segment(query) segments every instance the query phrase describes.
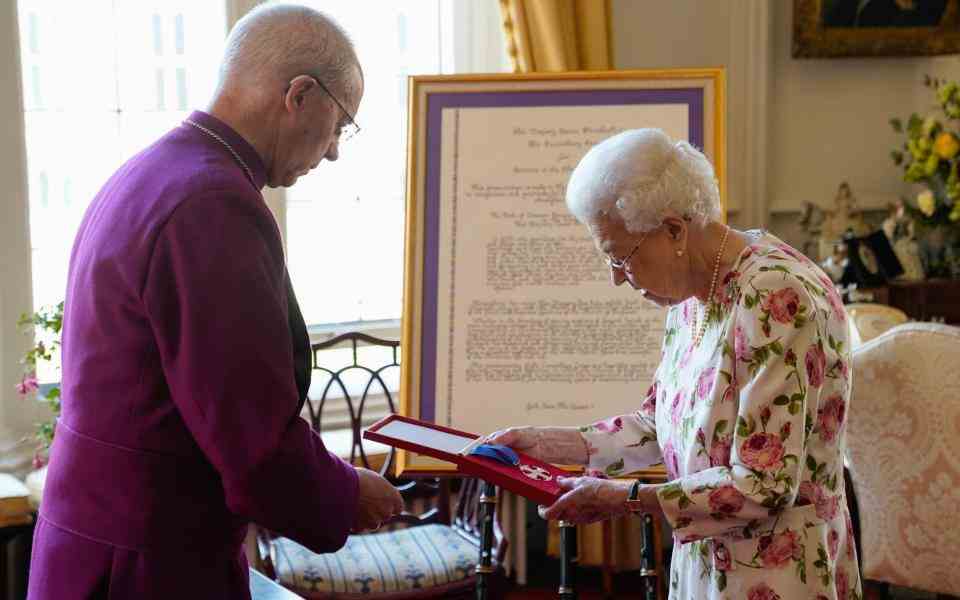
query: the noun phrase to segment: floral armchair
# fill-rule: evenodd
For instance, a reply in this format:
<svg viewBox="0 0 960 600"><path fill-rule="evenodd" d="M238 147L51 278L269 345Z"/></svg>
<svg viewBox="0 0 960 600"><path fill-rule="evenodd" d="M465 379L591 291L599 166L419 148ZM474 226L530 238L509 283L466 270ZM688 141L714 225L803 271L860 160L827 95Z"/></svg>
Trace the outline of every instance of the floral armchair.
<svg viewBox="0 0 960 600"><path fill-rule="evenodd" d="M908 323L893 328L853 351L853 396L850 404L847 437L847 459L859 506L862 551L861 564L864 580L944 594L960 595L960 521L956 518L960 509L960 328L928 323Z"/></svg>

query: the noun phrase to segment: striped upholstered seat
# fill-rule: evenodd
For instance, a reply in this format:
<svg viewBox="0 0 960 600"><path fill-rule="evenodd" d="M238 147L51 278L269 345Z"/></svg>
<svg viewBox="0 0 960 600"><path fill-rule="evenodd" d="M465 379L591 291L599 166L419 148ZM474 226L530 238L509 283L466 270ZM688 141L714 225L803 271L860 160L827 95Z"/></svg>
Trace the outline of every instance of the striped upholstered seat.
<svg viewBox="0 0 960 600"><path fill-rule="evenodd" d="M345 547L336 553L322 555L313 553L292 540L281 538L274 539L274 561L278 581L288 588L306 598L384 597L383 594L402 596L413 592L420 598L431 588L437 588L438 593L472 585L473 570L477 559L477 548L449 526L433 524L390 532L356 536L350 536Z"/></svg>

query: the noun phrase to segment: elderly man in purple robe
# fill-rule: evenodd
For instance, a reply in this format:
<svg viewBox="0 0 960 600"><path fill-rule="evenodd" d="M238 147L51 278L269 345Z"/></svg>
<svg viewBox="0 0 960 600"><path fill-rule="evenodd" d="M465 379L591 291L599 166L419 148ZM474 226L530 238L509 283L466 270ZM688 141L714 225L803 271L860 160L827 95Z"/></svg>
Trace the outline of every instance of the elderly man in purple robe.
<svg viewBox="0 0 960 600"><path fill-rule="evenodd" d="M63 410L57 428L34 542L29 594L31 600L248 598L248 568L242 547L248 524L255 522L290 537L316 553L339 549L350 532L373 528L403 508L398 492L375 472L354 468L326 450L320 437L299 415L310 383L310 341L288 277L278 228L260 193L263 186L289 186L324 160L336 160L362 97L363 75L354 50L343 30L319 12L298 6L265 4L241 19L228 37L218 90L206 111L199 111L122 166L92 201L77 234L70 261L63 335Z"/></svg>

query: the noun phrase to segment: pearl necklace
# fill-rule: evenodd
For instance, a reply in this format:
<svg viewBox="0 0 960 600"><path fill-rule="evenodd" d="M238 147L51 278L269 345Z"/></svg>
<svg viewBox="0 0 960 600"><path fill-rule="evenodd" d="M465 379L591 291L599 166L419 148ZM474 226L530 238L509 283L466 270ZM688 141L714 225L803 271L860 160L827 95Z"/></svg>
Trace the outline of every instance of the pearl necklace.
<svg viewBox="0 0 960 600"><path fill-rule="evenodd" d="M184 123L188 124L207 134L221 144L230 152L233 157L244 170L251 183L254 183L254 178L251 170L240 156L238 152L219 135L207 128L189 119L185 119Z"/></svg>
<svg viewBox="0 0 960 600"><path fill-rule="evenodd" d="M709 307L713 300L719 273L720 263L730 231L730 227L726 227L724 234L721 241L719 250L716 256L710 289L707 298L706 307ZM693 341L693 346L699 346L705 333L707 324L709 311L705 309L705 314L701 317L700 313L701 309L698 301L695 315L697 323L696 327L697 331Z"/></svg>

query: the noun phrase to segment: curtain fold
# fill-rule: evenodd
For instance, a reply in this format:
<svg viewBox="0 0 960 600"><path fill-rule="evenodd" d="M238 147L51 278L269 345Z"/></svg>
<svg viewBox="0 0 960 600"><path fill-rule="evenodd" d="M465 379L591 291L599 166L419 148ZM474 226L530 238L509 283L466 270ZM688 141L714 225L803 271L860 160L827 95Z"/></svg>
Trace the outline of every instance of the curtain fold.
<svg viewBox="0 0 960 600"><path fill-rule="evenodd" d="M508 54L515 73L612 70L610 23L610 3L606 0L500 0L502 24ZM604 536L602 523L579 527L580 565L596 566L606 565L617 570L638 569L640 565L641 521L633 516L615 519L610 525L610 542L608 562L604 560ZM559 556L559 531L555 522L548 525L548 555Z"/></svg>
<svg viewBox="0 0 960 600"><path fill-rule="evenodd" d="M606 70L612 68L609 27L610 19L610 6L608 0L500 0L502 26L506 41L507 51L513 65L513 70L518 73L590 70Z"/></svg>

